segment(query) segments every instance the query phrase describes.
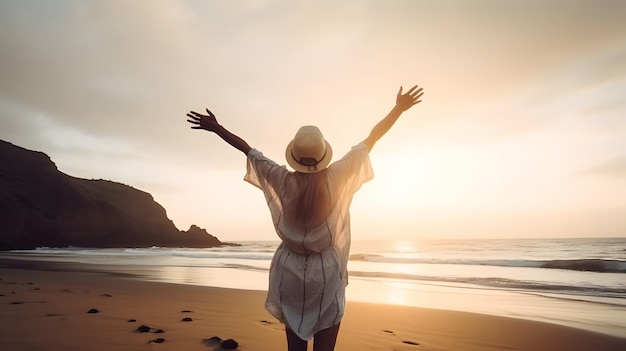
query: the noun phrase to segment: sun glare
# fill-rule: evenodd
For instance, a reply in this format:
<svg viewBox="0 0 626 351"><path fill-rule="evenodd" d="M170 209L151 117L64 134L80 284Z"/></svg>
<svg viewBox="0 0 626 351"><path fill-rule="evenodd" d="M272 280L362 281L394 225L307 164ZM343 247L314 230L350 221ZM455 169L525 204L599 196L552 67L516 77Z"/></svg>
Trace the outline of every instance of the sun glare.
<svg viewBox="0 0 626 351"><path fill-rule="evenodd" d="M383 155L374 161L376 165L375 170L375 180L372 184L372 195L377 203L383 204L387 209L400 210L424 203L431 203L444 184L443 183L441 158L434 154L423 153L419 154L392 153Z"/></svg>

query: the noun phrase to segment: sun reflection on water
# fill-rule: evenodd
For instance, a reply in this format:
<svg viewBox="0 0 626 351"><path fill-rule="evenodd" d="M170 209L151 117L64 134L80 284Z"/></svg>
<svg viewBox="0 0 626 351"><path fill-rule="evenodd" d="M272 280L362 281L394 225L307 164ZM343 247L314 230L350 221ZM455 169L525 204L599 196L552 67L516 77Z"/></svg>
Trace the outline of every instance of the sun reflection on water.
<svg viewBox="0 0 626 351"><path fill-rule="evenodd" d="M416 252L416 248L414 247L415 243L407 240L400 240L396 241L393 241L393 250L396 252L403 254L410 253L414 253Z"/></svg>

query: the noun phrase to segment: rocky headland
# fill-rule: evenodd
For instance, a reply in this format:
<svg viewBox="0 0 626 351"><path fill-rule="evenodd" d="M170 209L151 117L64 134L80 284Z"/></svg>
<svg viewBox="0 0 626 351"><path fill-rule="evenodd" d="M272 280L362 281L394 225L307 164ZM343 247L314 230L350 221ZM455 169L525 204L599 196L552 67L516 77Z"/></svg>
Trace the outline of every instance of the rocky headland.
<svg viewBox="0 0 626 351"><path fill-rule="evenodd" d="M224 243L194 224L186 231L179 230L167 216L165 209L148 193L114 181L76 178L60 172L49 156L42 152L28 150L0 139L0 250L31 249L38 247L81 247L102 248L125 247L184 247L201 248L232 244Z"/></svg>

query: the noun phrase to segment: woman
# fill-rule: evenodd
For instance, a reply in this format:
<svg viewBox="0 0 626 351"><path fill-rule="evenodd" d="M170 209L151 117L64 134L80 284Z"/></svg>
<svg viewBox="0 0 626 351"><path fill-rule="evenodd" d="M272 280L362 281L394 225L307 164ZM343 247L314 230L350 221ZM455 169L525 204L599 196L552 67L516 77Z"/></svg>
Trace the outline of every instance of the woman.
<svg viewBox="0 0 626 351"><path fill-rule="evenodd" d="M296 172L291 171L266 157L259 151L250 147L246 141L222 127L207 108L207 116L193 111L187 114L193 129L202 129L213 132L247 156L247 172L244 179L262 190L267 201L276 231L282 241L275 253L270 267L269 288L265 308L285 325L289 351L307 350L307 340L314 338L314 351L333 351L345 305L345 287L348 282L347 267L350 245L350 220L349 209L354 193L373 176L368 154L375 144L393 125L402 113L421 101L422 89L415 86L405 94L399 89L393 109L372 130L367 138L355 146L341 159L331 164L332 148L316 126L302 126L286 149L286 161Z"/></svg>

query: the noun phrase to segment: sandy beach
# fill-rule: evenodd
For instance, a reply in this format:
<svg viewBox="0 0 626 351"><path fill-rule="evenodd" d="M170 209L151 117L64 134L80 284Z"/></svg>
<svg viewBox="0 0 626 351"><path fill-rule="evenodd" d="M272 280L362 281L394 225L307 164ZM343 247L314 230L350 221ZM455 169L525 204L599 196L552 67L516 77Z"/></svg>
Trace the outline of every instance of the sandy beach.
<svg viewBox="0 0 626 351"><path fill-rule="evenodd" d="M39 265L47 263L31 263L20 268L6 267L0 269L0 350L222 350L220 343L210 338L217 336L223 340L234 339L239 345L238 350L265 351L286 350L284 327L263 309L265 292L139 281L126 276L82 271L79 266L67 271L47 270ZM532 321L462 312L355 302L348 302L345 318L342 323L336 350L463 350L467 351L482 350L601 350L606 351L626 349L626 339L573 328ZM136 331L142 326L149 327L145 333ZM93 309L98 313L87 313Z"/></svg>

